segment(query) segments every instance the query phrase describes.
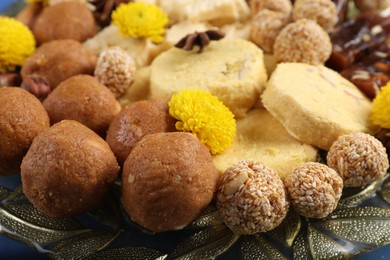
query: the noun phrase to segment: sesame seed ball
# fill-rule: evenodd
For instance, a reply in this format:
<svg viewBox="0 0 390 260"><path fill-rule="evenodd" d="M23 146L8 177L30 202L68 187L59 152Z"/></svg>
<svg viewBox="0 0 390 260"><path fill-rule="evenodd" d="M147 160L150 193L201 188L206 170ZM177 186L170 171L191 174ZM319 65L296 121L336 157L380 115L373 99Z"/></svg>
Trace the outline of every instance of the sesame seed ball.
<svg viewBox="0 0 390 260"><path fill-rule="evenodd" d="M307 19L301 19L289 24L281 30L276 39L273 47L275 59L278 63L285 62L299 62L314 65L322 65L330 56L332 49L332 44L329 35L314 21Z"/></svg>
<svg viewBox="0 0 390 260"><path fill-rule="evenodd" d="M294 7L292 12L293 20L295 21L300 19L305 18L313 20L319 24L324 30L328 32L332 31L334 27L338 20L338 16L336 7L335 3L330 0L298 0L294 2Z"/></svg>
<svg viewBox="0 0 390 260"><path fill-rule="evenodd" d="M289 204L286 195L283 183L276 171L258 162L250 161L241 161L227 169L220 181L217 193L217 207L227 226L234 232L238 234L251 234L268 231L278 226L286 216Z"/></svg>
<svg viewBox="0 0 390 260"><path fill-rule="evenodd" d="M296 211L301 215L312 218L323 218L330 214L337 206L337 204L342 194L343 182L340 176L334 170L323 164L314 162L308 162L299 166L290 174L285 178L284 182L291 204Z"/></svg>
<svg viewBox="0 0 390 260"><path fill-rule="evenodd" d="M260 11L261 10L267 9L273 11L281 13L285 18L290 18L291 14L293 8L290 0L250 0L249 4L251 11L252 14L254 15Z"/></svg>
<svg viewBox="0 0 390 260"><path fill-rule="evenodd" d="M108 87L115 96L117 98L121 97L126 91L134 79L134 75L136 70L136 66L134 61L132 57L125 51L118 47L114 47L106 50L101 53L98 59L94 74L100 83Z"/></svg>
<svg viewBox="0 0 390 260"><path fill-rule="evenodd" d="M284 16L277 12L266 9L259 11L253 18L251 24L251 40L260 47L266 52L271 53L273 52L273 45L276 38L279 33L287 23L287 21Z"/></svg>
<svg viewBox="0 0 390 260"><path fill-rule="evenodd" d="M357 187L366 185L380 179L385 175L387 170L389 167L389 161L386 152L386 150L382 143L374 137L365 133L359 132L340 136L332 145L327 155L327 162L329 166L337 171L342 178L346 187Z"/></svg>

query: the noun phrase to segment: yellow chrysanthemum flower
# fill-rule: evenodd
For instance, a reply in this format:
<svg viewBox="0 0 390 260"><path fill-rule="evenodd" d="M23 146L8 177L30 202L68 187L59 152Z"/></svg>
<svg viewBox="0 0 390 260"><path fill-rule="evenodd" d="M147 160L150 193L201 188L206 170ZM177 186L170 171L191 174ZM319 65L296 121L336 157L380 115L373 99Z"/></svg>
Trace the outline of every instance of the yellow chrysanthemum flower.
<svg viewBox="0 0 390 260"><path fill-rule="evenodd" d="M178 120L175 125L177 130L181 131L190 132L196 136L200 141L208 147L212 154L222 153L227 148L231 146L236 132L236 124L233 113L216 97L207 92L200 90L183 90L183 91L173 94L169 102L169 114Z"/></svg>
<svg viewBox="0 0 390 260"><path fill-rule="evenodd" d="M1 16L0 17L0 72L14 71L17 66L22 66L26 58L34 52L35 48L35 40L33 35L29 29L25 25L13 18Z"/></svg>
<svg viewBox="0 0 390 260"><path fill-rule="evenodd" d="M119 30L122 35L131 37L136 38L148 38L152 41L156 43L162 42L165 31L165 27L168 23L169 20L167 15L158 7L154 5L150 5L142 2L131 2L127 4L120 4L116 10L112 14L112 23L119 27Z"/></svg>
<svg viewBox="0 0 390 260"><path fill-rule="evenodd" d="M378 125L383 128L390 129L390 81L389 83L380 89L380 91L377 95L373 101L372 108L372 112L371 119L373 123L373 124Z"/></svg>
<svg viewBox="0 0 390 260"><path fill-rule="evenodd" d="M38 3L42 2L44 6L48 5L49 0L27 0L28 5L29 4Z"/></svg>

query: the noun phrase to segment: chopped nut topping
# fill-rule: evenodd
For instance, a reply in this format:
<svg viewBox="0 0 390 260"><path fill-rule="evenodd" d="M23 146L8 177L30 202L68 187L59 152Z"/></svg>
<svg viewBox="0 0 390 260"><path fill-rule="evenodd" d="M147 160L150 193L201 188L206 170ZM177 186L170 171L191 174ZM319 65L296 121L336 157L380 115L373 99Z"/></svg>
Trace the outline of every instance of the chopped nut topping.
<svg viewBox="0 0 390 260"><path fill-rule="evenodd" d="M26 76L23 81L21 87L28 91L42 101L48 96L51 91L51 89L48 82L44 77L37 74L33 74Z"/></svg>
<svg viewBox="0 0 390 260"><path fill-rule="evenodd" d="M251 234L268 231L279 225L285 217L287 213L289 204L282 181L276 171L257 162L248 160L239 162L232 166L226 170L220 182L217 192L217 206L222 217L227 226L234 232L238 234Z"/></svg>
<svg viewBox="0 0 390 260"><path fill-rule="evenodd" d="M196 32L188 35L183 38L176 44L175 43L175 47L184 49L185 50L189 51L193 49L195 45L199 46L198 54L199 53L203 52L204 47L208 45L211 40L219 40L223 38L225 36L223 32L215 30L208 30L204 32Z"/></svg>

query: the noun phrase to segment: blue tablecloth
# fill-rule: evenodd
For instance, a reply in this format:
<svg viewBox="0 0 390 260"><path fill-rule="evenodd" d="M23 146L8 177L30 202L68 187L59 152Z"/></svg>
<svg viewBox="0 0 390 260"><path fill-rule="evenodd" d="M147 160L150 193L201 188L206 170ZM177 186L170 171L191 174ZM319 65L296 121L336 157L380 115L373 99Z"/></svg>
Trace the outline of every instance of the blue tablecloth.
<svg viewBox="0 0 390 260"><path fill-rule="evenodd" d="M11 4L15 2L15 0L0 0L0 13L1 13L8 8Z"/></svg>

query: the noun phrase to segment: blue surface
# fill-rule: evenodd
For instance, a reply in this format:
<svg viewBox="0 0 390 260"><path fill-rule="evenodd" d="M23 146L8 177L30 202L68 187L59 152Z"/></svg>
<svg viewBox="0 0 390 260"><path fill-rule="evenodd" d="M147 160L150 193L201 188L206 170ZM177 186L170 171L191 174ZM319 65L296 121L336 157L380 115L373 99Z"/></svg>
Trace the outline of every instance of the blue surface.
<svg viewBox="0 0 390 260"><path fill-rule="evenodd" d="M0 0L0 13L7 9L14 1L15 3L15 0Z"/></svg>

